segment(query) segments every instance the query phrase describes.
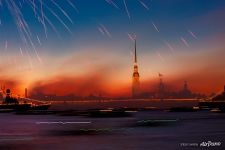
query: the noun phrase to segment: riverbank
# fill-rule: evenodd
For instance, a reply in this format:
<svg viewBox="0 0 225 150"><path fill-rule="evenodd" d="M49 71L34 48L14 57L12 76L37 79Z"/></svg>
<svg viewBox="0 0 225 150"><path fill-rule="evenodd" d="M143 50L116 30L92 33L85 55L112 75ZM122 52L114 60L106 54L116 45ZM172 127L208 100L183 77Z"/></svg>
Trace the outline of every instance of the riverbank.
<svg viewBox="0 0 225 150"><path fill-rule="evenodd" d="M172 107L193 107L198 106L198 104L199 100L195 99L166 99L162 100L158 99L133 99L121 100L117 99L119 100L92 100L72 101L51 101L51 105L50 109L59 110L63 110L74 109L78 110L97 109L117 108L125 108L123 107L132 108L141 108L164 109L168 109Z"/></svg>

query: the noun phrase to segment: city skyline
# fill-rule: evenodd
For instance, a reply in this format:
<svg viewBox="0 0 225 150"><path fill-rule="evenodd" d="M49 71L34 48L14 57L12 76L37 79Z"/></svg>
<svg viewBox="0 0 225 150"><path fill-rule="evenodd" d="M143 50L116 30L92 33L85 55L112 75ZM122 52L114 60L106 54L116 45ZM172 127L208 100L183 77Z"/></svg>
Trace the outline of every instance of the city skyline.
<svg viewBox="0 0 225 150"><path fill-rule="evenodd" d="M5 1L1 1L1 8L0 25L0 50L2 54L0 64L1 76L1 83L22 95L25 87L31 90L41 90L47 93L59 93L59 95L71 93L85 95L103 93L110 96L127 95L131 95L133 56L133 47L132 34L136 34L138 40L137 47L138 45L139 70L141 77L141 85L144 91L151 91L158 82L158 73L163 74L164 81L169 85L172 90L178 89L182 86L183 82L187 80L193 91L209 94L213 92L219 92L222 88L225 82L225 72L223 69L225 65L223 58L225 55L225 46L224 42L225 36L225 23L223 20L225 12L225 2L221 0L215 2L208 0L192 1L176 0L172 2L161 0L156 1L144 0L140 1L136 0L127 1L119 0L110 1L98 0L94 2L77 0L73 0L69 2L58 2L53 5L48 5L52 2L44 1L45 5L43 13L51 19L58 33L55 32L48 23L45 29L35 16L35 12L27 2L18 1L18 5L21 9L24 18L30 29L32 42L35 46L34 50L31 43L25 44L21 37L15 22L15 16L8 9L8 5ZM38 0L35 5L37 10L41 8ZM49 9L53 10L53 14ZM54 16L55 13L58 17Z"/></svg>

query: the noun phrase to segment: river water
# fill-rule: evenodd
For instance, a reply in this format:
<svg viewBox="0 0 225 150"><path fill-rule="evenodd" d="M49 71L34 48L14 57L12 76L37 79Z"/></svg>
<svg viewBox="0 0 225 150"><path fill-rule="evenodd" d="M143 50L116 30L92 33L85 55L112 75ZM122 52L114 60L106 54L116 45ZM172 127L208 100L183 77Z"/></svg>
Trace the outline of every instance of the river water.
<svg viewBox="0 0 225 150"><path fill-rule="evenodd" d="M82 116L62 116L54 114L50 115L29 115L10 113L0 113L0 149L3 150L55 150L72 150L76 149L87 150L103 150L107 149L112 150L119 149L123 150L126 149L130 150L143 149L164 150L187 149L204 149L207 147L199 144L204 142L211 143L219 142L219 146L208 145L210 149L225 149L225 113L215 113L207 111L187 112L168 112L160 110L153 111L148 111L132 112L131 116L124 117L104 118L97 118Z"/></svg>

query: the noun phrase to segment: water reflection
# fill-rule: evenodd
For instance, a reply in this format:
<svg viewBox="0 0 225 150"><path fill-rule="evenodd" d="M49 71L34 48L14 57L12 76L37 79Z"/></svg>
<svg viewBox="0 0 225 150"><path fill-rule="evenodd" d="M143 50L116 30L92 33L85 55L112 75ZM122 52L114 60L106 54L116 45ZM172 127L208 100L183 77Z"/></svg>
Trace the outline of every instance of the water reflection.
<svg viewBox="0 0 225 150"><path fill-rule="evenodd" d="M68 112L55 112L51 114L39 115L41 114L31 115L27 115L11 113L0 113L0 149L35 150L52 149L57 150L66 149L70 150L77 149L156 149L176 149L180 148L180 143L189 142L195 142L199 143L206 140L225 142L225 130L224 126L225 122L225 114L221 113L213 113L208 111L186 112L169 112L158 110L150 111L126 110L129 115L119 115L118 110L114 115L112 111L104 110L92 110L87 112L83 111L71 111L72 115ZM219 147L223 149L223 144ZM89 115L94 112L95 115Z"/></svg>

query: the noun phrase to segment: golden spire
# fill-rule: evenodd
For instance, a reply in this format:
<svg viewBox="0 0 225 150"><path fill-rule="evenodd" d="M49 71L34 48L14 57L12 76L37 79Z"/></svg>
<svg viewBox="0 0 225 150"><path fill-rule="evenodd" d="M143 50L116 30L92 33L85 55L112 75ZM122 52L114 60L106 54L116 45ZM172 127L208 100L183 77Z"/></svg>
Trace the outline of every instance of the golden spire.
<svg viewBox="0 0 225 150"><path fill-rule="evenodd" d="M139 75L137 61L137 51L136 42L136 38L134 39L135 45L134 60L134 68L133 75L132 90L132 97L134 98L138 98L138 97L140 93L138 92L140 92L139 85L140 84L139 79L140 76Z"/></svg>
<svg viewBox="0 0 225 150"><path fill-rule="evenodd" d="M137 63L137 56L136 43L136 37L135 40L135 61L133 62Z"/></svg>

